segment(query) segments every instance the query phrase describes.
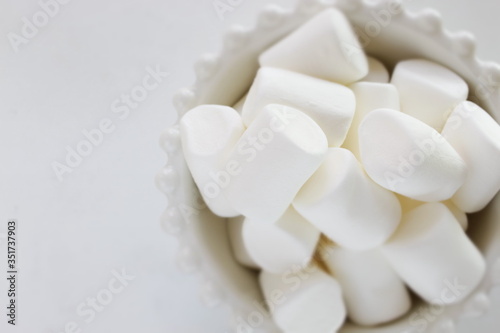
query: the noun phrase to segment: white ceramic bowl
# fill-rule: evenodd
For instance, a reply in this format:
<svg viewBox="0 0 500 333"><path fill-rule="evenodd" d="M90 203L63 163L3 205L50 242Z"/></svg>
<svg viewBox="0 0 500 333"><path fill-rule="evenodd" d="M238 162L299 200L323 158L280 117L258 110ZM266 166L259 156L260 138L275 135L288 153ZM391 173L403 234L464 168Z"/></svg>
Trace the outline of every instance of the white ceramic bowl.
<svg viewBox="0 0 500 333"><path fill-rule="evenodd" d="M268 6L261 12L255 28L232 27L225 36L223 49L219 54L202 56L195 66L197 80L192 88L181 89L174 98L174 106L180 116L193 107L202 104L215 104L232 105L247 91L258 68L258 54L319 11L329 6L335 6L344 11L359 34L366 52L382 60L390 67L402 59L418 57L429 59L447 66L463 77L469 83L471 94L469 99L475 101L491 113L496 120L500 119L500 65L479 61L475 55L475 38L468 32L453 33L443 29L440 14L433 10L427 10L417 13L408 13L397 1L365 2L360 0L326 1L317 0L307 1L302 0L294 10L286 10L274 5ZM278 332L264 308L259 304L260 292L255 273L237 264L233 258L228 241L225 220L215 216L205 207L186 167L180 147L178 127L174 125L163 133L161 143L168 156L167 164L157 177L157 185L168 196L168 206L162 218L162 225L167 232L179 238L178 265L186 272L195 272L201 276L201 296L208 307L223 303L230 306L234 315L232 319L234 331L239 333L260 332ZM341 333L367 333L454 332L457 319L463 316L480 316L489 309L489 294L493 286L500 284L500 199L498 195L485 211L471 217L469 234L487 258L488 270L483 282L467 300L460 304L444 308L419 304L405 317L393 323L377 328L362 328L347 323Z"/></svg>

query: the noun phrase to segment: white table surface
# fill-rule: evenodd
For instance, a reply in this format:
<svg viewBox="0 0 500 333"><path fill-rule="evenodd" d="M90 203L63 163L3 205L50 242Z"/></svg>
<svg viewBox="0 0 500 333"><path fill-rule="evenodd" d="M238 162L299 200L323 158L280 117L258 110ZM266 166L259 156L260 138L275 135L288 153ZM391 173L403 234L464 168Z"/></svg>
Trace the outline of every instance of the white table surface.
<svg viewBox="0 0 500 333"><path fill-rule="evenodd" d="M0 234L5 232L7 218L16 218L19 222L19 292L18 325L14 328L7 325L4 310L0 310L0 332L45 333L72 332L64 327L74 321L78 327L74 332L97 333L123 332L172 333L228 333L228 310L224 307L209 309L199 302L197 276L185 276L175 265L176 240L161 231L158 220L167 202L154 185L153 178L166 160L157 143L161 131L176 120L170 100L175 89L191 84L194 78L192 65L201 52L218 50L223 32L231 23L252 24L259 9L270 0L244 0L222 20L217 17L212 0L74 0L60 7L56 15L15 53L7 37L9 32L20 33L23 17L32 17L39 9L38 0L0 0ZM500 45L498 41L500 2L465 0L404 0L410 8L434 7L443 11L445 24L453 30L469 30L477 35L480 57L500 62ZM81 164L59 181L51 166L54 161L62 162L66 155L66 146L75 147L84 137L81 130L94 128L105 118L111 119L115 127ZM123 120L110 109L113 102L142 82L147 67L157 67L171 74ZM76 309L90 297L95 297L113 280L113 271L123 270L135 278L92 318L80 316ZM495 293L491 313L480 319L466 319L460 324L459 332L495 333L500 323L500 293ZM0 275L5 271L5 239L0 235ZM0 305L6 304L6 281L2 277L0 284ZM279 4L292 7L292 0L273 0Z"/></svg>

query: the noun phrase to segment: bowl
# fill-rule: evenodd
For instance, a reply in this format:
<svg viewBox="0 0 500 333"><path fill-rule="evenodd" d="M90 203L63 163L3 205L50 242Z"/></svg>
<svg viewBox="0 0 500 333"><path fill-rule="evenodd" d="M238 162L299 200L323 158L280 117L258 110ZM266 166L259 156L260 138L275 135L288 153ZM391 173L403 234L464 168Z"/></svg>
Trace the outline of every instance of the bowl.
<svg viewBox="0 0 500 333"><path fill-rule="evenodd" d="M379 1L345 0L341 1L301 0L292 11L271 4L262 10L254 28L249 29L238 26L231 27L225 36L222 50L218 54L203 54L195 65L196 81L192 87L179 90L174 97L174 106L180 118L188 110L200 104L212 104L233 105L247 92L258 69L258 54L325 8L333 6L343 11L351 22L366 52L383 61L391 70L398 61L410 58L426 58L450 68L466 80L470 88L469 99L479 104L498 121L500 117L500 65L482 61L475 56L475 37L467 32L451 32L443 28L440 15L436 10L429 9L414 13L408 12L399 1ZM157 176L156 181L159 189L167 195L168 206L161 218L163 229L179 239L177 262L183 272L199 274L201 283L200 294L203 301L209 307L224 304L232 309L231 325L235 333L281 332L274 325L264 305L257 279L257 273L238 264L232 256L226 227L227 221L211 213L204 204L184 161L180 144L179 130L177 123L162 134L160 143L167 154L167 163ZM470 236L486 258L488 269L483 281L465 301L452 306L432 306L417 302L406 316L394 322L375 328L365 328L346 323L340 333L373 333L454 332L457 320L463 316L478 317L488 311L490 304L490 293L493 287L500 284L500 199L498 195L483 212L470 216Z"/></svg>

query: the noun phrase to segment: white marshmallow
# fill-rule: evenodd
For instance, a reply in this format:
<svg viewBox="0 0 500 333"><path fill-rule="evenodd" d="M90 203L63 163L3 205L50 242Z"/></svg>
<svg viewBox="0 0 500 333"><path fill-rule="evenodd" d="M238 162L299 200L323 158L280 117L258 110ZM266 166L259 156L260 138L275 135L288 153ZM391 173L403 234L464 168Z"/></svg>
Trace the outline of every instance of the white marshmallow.
<svg viewBox="0 0 500 333"><path fill-rule="evenodd" d="M452 71L438 64L422 59L405 60L398 63L393 73L391 83L395 85L400 93L401 107L403 112L412 116L424 122L440 132L446 121L447 117L454 107L459 103L466 100L468 96L468 87L465 81Z"/></svg>
<svg viewBox="0 0 500 333"><path fill-rule="evenodd" d="M379 186L367 177L353 154L346 149L338 148L330 148L324 162L315 174L307 181L294 200L293 204L297 211L320 230L329 238L343 247L355 250L367 250L380 245L386 241L398 226L401 216L401 207L395 195Z"/></svg>
<svg viewBox="0 0 500 333"><path fill-rule="evenodd" d="M247 267L255 269L260 269L259 265L253 260L247 249L247 247L244 241L243 234L244 216L239 216L234 218L228 219L227 223L228 229L228 234L230 242L231 247L235 258L239 263Z"/></svg>
<svg viewBox="0 0 500 333"><path fill-rule="evenodd" d="M367 75L363 78L362 77L361 81L369 82L388 83L390 77L389 72L382 62L372 57L367 57L368 61L369 71Z"/></svg>
<svg viewBox="0 0 500 333"><path fill-rule="evenodd" d="M451 200L447 200L447 201L440 202L445 205L450 211L454 216L459 223L463 230L468 230L468 219L467 214L454 205ZM401 205L403 213L404 214L426 203L421 201L414 200L410 198L399 195L397 195Z"/></svg>
<svg viewBox="0 0 500 333"><path fill-rule="evenodd" d="M409 293L404 283L382 255L378 249L362 252L345 249L331 245L325 248L321 248L321 255L325 263L341 285L349 318L356 324L364 326L373 326L389 322L398 318L407 312L411 306L411 301Z"/></svg>
<svg viewBox="0 0 500 333"><path fill-rule="evenodd" d="M183 150L186 162L197 186L208 207L216 214L223 217L233 217L239 215L237 211L232 208L227 199L221 191L216 192L210 191L210 188L217 187L214 177L218 173L224 170L225 161L245 129L240 115L233 109L227 106L211 105L201 105L187 112L180 121L180 128Z"/></svg>
<svg viewBox="0 0 500 333"><path fill-rule="evenodd" d="M421 121L401 112L388 109L379 109L369 113L359 126L359 142L362 161L366 171L373 180L385 188L416 200L429 202L449 200L464 182L466 174L466 164L449 143L435 130Z"/></svg>
<svg viewBox="0 0 500 333"><path fill-rule="evenodd" d="M247 219L245 220L242 231L244 243L249 254L258 265L264 270L271 273L278 274L283 273L293 267L306 267L310 262L313 255L321 233L291 207L273 224Z"/></svg>
<svg viewBox="0 0 500 333"><path fill-rule="evenodd" d="M453 197L453 202L462 210L469 213L476 212L483 209L493 198L500 189L500 125L485 111L472 102L464 102L457 106L444 127L442 134L458 152L465 161L468 167L468 173L464 184Z"/></svg>
<svg viewBox="0 0 500 333"><path fill-rule="evenodd" d="M336 9L330 8L320 13L266 51L259 58L260 65L272 67L282 68L342 84L347 84L357 81L368 74L368 63L363 50L349 22L343 13Z"/></svg>
<svg viewBox="0 0 500 333"><path fill-rule="evenodd" d="M247 98L248 94L246 94L235 104L234 104L233 108L238 112L241 114L245 103Z"/></svg>
<svg viewBox="0 0 500 333"><path fill-rule="evenodd" d="M403 220L400 227L388 243L382 247L382 251L393 267L409 286L426 301L432 304L455 304L466 298L480 283L485 273L485 261L480 252L463 231L453 215L446 206L440 203L427 203L416 208L403 216Z"/></svg>
<svg viewBox="0 0 500 333"><path fill-rule="evenodd" d="M358 82L349 86L354 93L356 101L356 109L350 129L343 145L344 148L351 150L358 160L361 160L359 148L359 142L358 129L361 122L368 113L376 109L383 108L387 108L396 110L400 110L400 105L398 91L392 84L388 84L372 82Z"/></svg>
<svg viewBox="0 0 500 333"><path fill-rule="evenodd" d="M227 168L230 176L227 182L223 184L225 194L234 208L240 213L250 219L266 223L273 223L281 217L290 205L294 197L302 186L321 164L327 152L327 138L321 129L310 117L295 109L279 105L268 105L260 112L258 116L241 137L227 161Z"/></svg>
<svg viewBox="0 0 500 333"><path fill-rule="evenodd" d="M325 133L330 147L338 147L343 143L352 121L356 103L353 92L348 88L342 85L282 69L267 67L263 67L259 71L249 92L242 114L244 123L249 126L261 110L268 104L282 104L300 110L315 120Z"/></svg>
<svg viewBox="0 0 500 333"><path fill-rule="evenodd" d="M306 269L295 273L289 272L283 275L278 275L262 272L259 279L263 293L275 322L284 333L332 333L337 331L345 321L346 311L342 296L342 291L338 282L333 278L315 266L311 266Z"/></svg>

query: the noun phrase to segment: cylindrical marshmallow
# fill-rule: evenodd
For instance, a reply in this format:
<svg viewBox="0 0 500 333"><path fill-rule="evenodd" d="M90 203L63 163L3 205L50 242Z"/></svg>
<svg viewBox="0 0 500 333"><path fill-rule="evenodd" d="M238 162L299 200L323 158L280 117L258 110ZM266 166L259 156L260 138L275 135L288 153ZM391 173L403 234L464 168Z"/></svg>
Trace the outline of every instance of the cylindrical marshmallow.
<svg viewBox="0 0 500 333"><path fill-rule="evenodd" d="M450 70L438 64L422 59L413 59L399 62L393 72L391 83L395 85L400 93L401 107L403 112L420 120L437 130L441 131L446 121L447 117L454 107L459 103L466 100L468 96L468 85L462 78Z"/></svg>
<svg viewBox="0 0 500 333"><path fill-rule="evenodd" d="M369 82L388 83L390 77L389 73L387 69L381 61L372 57L367 57L368 62L369 70L368 74L359 81Z"/></svg>
<svg viewBox="0 0 500 333"><path fill-rule="evenodd" d="M500 126L488 113L472 102L465 102L458 105L449 118L443 130L442 134L466 162L468 169L467 177L464 184L457 192L452 200L461 210L471 213L481 210L490 202L500 189Z"/></svg>
<svg viewBox="0 0 500 333"><path fill-rule="evenodd" d="M263 109L241 137L226 162L226 168L231 176L225 187L224 192L234 209L249 219L266 223L274 223L286 212L297 192L322 163L328 149L326 136L319 126L308 116L302 112L289 107L278 105L268 105Z"/></svg>
<svg viewBox="0 0 500 333"><path fill-rule="evenodd" d="M359 163L351 152L342 148L330 148L324 162L315 174L307 181L294 200L293 204L297 211L320 230L329 238L343 247L355 250L367 250L378 246L385 242L392 234L399 224L401 216L401 208L399 202L394 194L376 184L366 176Z"/></svg>
<svg viewBox="0 0 500 333"><path fill-rule="evenodd" d="M254 269L260 269L260 267L251 256L244 241L243 234L244 216L239 216L237 217L228 219L227 223L229 240L235 259L241 264L247 267Z"/></svg>
<svg viewBox="0 0 500 333"><path fill-rule="evenodd" d="M245 124L249 126L261 110L268 104L282 104L300 110L315 120L325 133L330 147L338 147L343 143L352 121L356 103L353 92L348 88L339 84L278 68L264 67L259 70L250 90L242 112L242 117Z"/></svg>
<svg viewBox="0 0 500 333"><path fill-rule="evenodd" d="M408 291L404 283L380 252L379 249L367 251L354 251L332 245L321 248L321 257L342 287L344 297L349 318L356 324L364 326L374 326L392 321L407 313L411 306L411 299Z"/></svg>
<svg viewBox="0 0 500 333"><path fill-rule="evenodd" d="M336 332L341 327L345 320L346 312L340 285L336 280L315 266L311 266L304 270L278 275L265 272L260 273L260 284L267 304L277 326L285 333L329 333Z"/></svg>
<svg viewBox="0 0 500 333"><path fill-rule="evenodd" d="M440 203L427 203L412 210L403 216L403 221L394 236L382 248L383 253L396 271L411 288L426 301L432 304L455 304L466 298L480 284L485 272L485 260L479 251L465 233L453 215L446 206Z"/></svg>
<svg viewBox="0 0 500 333"><path fill-rule="evenodd" d="M397 110L401 109L397 89L391 84L371 82L358 82L349 86L354 93L356 101L356 109L351 126L344 143L343 147L351 151L359 161L361 158L359 148L359 142L358 129L361 122L368 113L379 108L387 108Z"/></svg>
<svg viewBox="0 0 500 333"><path fill-rule="evenodd" d="M202 196L210 210L221 217L233 217L239 215L237 211L233 209L222 192L220 182L227 181L229 175L225 167L225 162L228 156L243 133L245 128L240 115L233 109L227 106L211 105L201 105L187 112L180 120L180 127L183 151L185 159L194 180L199 189Z"/></svg>
<svg viewBox="0 0 500 333"><path fill-rule="evenodd" d="M467 168L465 162L449 143L435 130L419 120L401 112L389 109L379 109L369 113L359 126L359 143L362 162L369 176L380 185L387 189L416 200L429 202L449 200L465 181Z"/></svg>
<svg viewBox="0 0 500 333"><path fill-rule="evenodd" d="M306 267L310 262L313 255L321 233L311 224L295 211L294 207L290 207L275 223L264 223L250 219L246 219L243 225L242 233L245 246L248 253L254 262L265 271L276 274L284 273L294 267Z"/></svg>
<svg viewBox="0 0 500 333"><path fill-rule="evenodd" d="M263 66L282 68L338 83L347 84L357 81L368 74L368 63L364 52L349 22L343 13L336 9L330 8L320 13L266 51L259 58L260 65Z"/></svg>

